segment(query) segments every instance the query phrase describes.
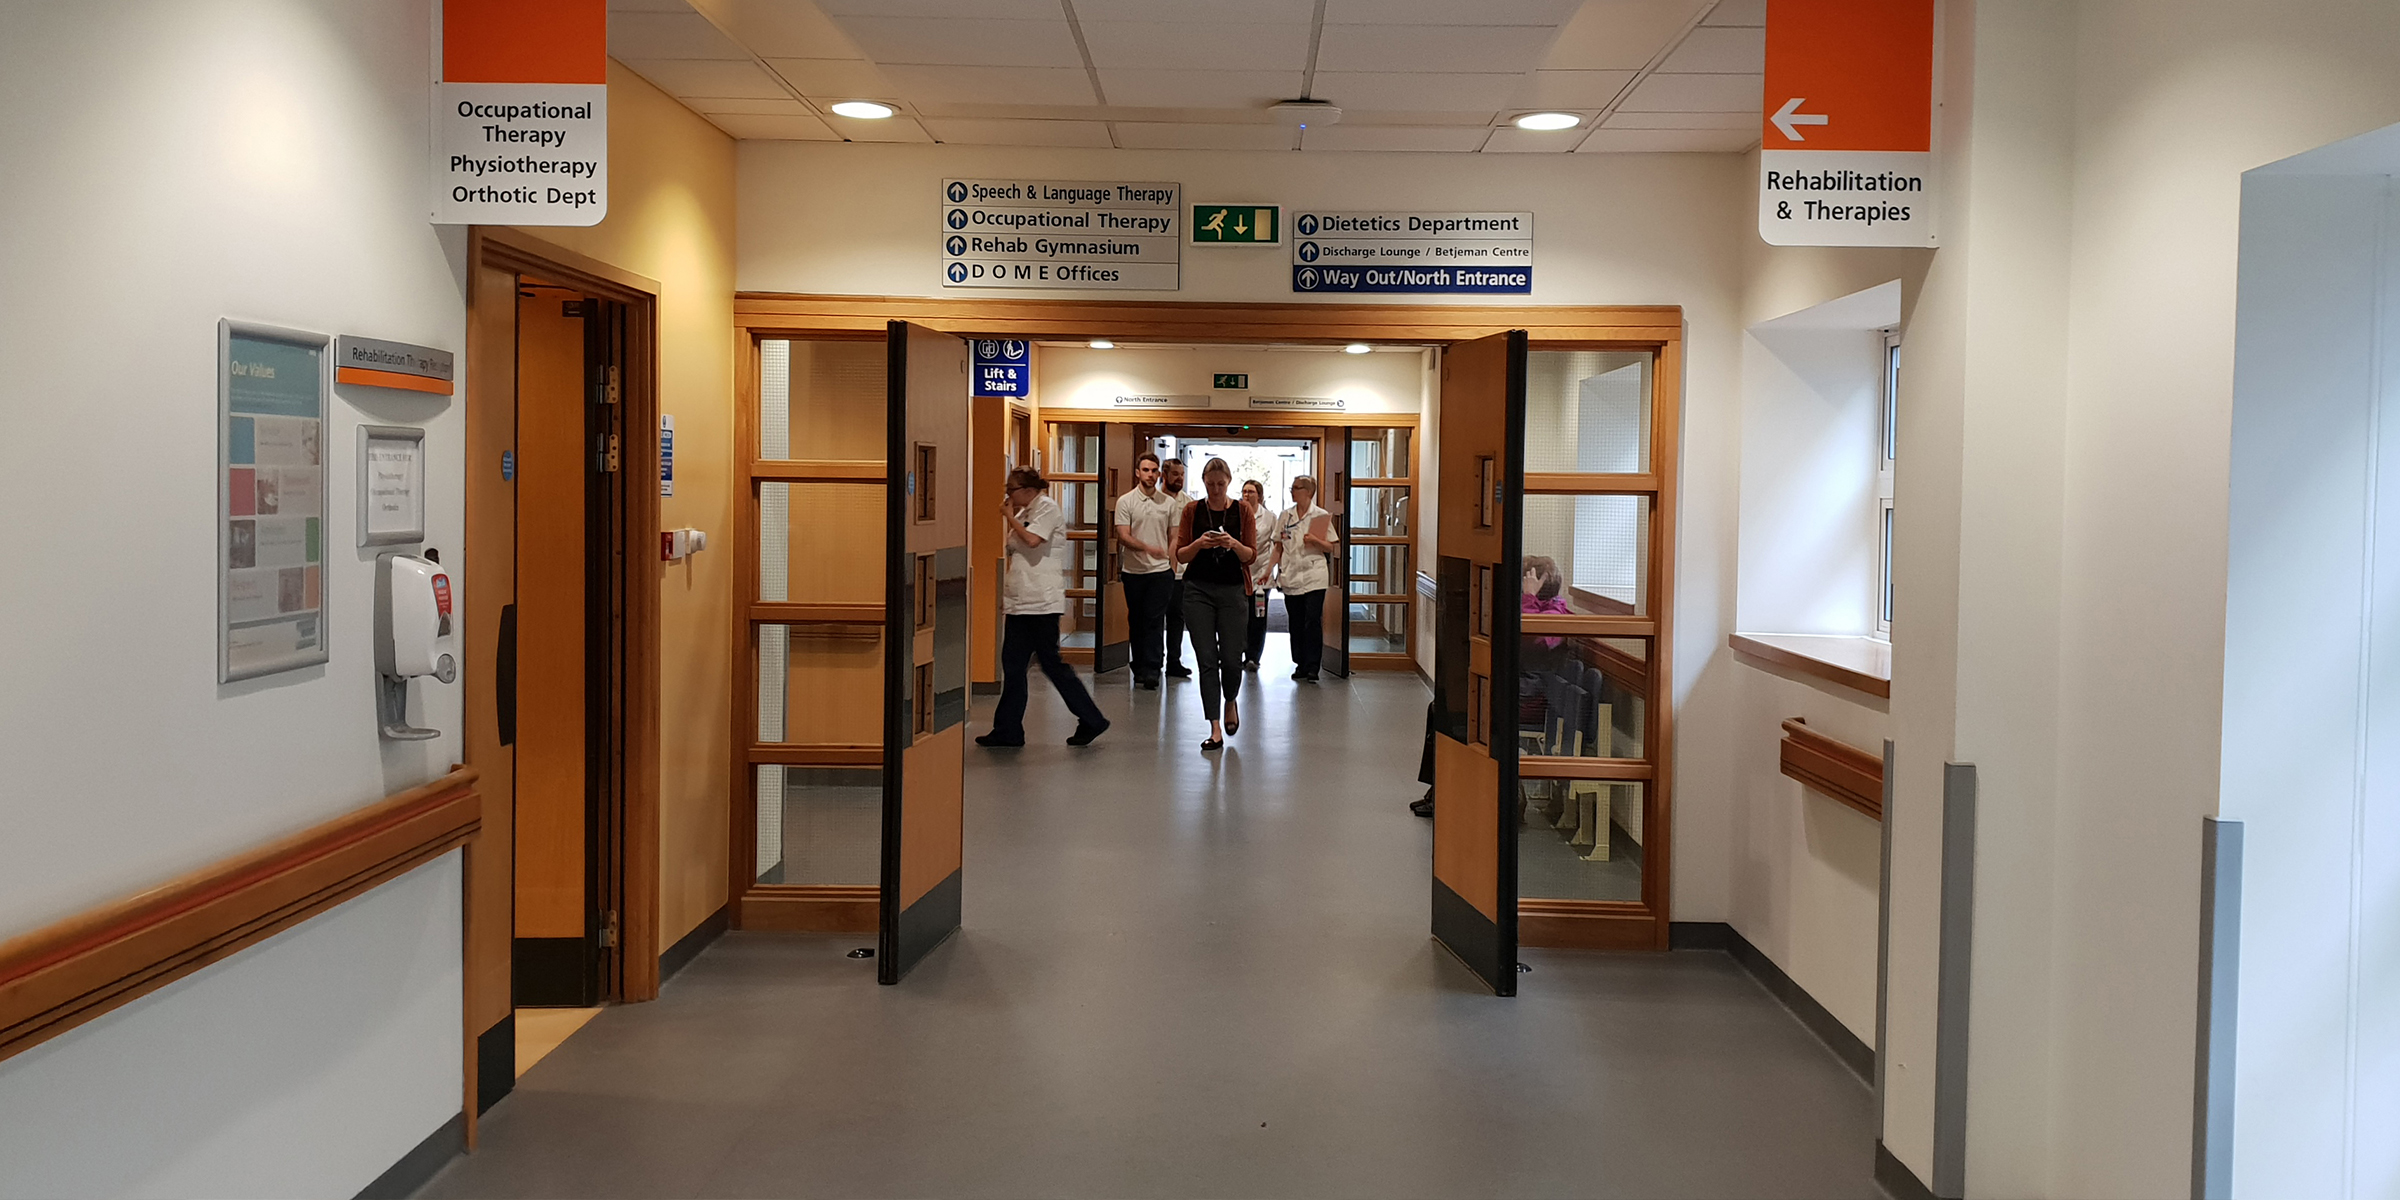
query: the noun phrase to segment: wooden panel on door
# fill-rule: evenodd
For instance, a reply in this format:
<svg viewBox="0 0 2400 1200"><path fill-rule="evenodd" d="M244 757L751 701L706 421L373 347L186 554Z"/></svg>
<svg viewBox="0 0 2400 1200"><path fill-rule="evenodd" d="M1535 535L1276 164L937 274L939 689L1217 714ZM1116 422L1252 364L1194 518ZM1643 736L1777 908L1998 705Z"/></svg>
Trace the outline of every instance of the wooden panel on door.
<svg viewBox="0 0 2400 1200"><path fill-rule="evenodd" d="M1008 400L1003 397L977 397L972 400L971 453L974 461L971 498L992 498L984 503L970 503L971 539L969 609L978 637L971 639L970 678L974 684L997 684L1001 678L998 659L999 595L1003 553L1002 524L996 500L1004 494L1006 476L1011 467L1008 439Z"/></svg>
<svg viewBox="0 0 2400 1200"><path fill-rule="evenodd" d="M464 408L467 433L464 552L461 591L465 760L478 769L485 816L480 840L469 856L466 1003L470 1037L492 1029L512 1015L511 971L514 918L514 769L516 728L514 631L516 519L515 483L503 472L503 460L515 452L517 437L515 393L517 278L513 271L479 264L474 271L470 303ZM512 1059L481 1064L476 1085L481 1106L496 1100L514 1078ZM499 1054L512 1048L505 1034L494 1039Z"/></svg>
<svg viewBox="0 0 2400 1200"><path fill-rule="evenodd" d="M1515 994L1517 935L1517 640L1519 620L1526 334L1513 331L1455 345L1443 356L1440 425L1442 499L1437 541L1435 841L1432 908L1434 936L1500 996Z"/></svg>
<svg viewBox="0 0 2400 1200"><path fill-rule="evenodd" d="M1130 663L1130 618L1121 578L1120 550L1115 533L1114 505L1119 497L1136 486L1134 472L1137 449L1132 426L1112 422L1102 427L1099 467L1100 541L1097 599L1099 620L1094 663L1095 674L1121 669Z"/></svg>
<svg viewBox="0 0 2400 1200"><path fill-rule="evenodd" d="M585 515L588 459L584 386L585 332L583 319L564 315L562 304L580 299L568 290L527 283L518 302L517 580L518 696L515 935L519 938L581 939L586 933L587 668Z"/></svg>

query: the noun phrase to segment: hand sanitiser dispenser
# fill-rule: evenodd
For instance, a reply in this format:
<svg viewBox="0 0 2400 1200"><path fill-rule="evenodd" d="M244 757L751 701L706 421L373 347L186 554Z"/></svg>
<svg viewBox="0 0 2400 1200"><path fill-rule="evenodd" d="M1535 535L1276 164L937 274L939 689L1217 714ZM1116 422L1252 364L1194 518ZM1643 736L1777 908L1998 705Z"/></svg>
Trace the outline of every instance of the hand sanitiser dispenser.
<svg viewBox="0 0 2400 1200"><path fill-rule="evenodd" d="M427 740L439 736L439 731L409 726L406 713L409 678L429 675L445 684L457 677L454 657L441 649L452 628L450 582L434 560L395 553L378 555L375 600L375 648L382 736L397 740Z"/></svg>

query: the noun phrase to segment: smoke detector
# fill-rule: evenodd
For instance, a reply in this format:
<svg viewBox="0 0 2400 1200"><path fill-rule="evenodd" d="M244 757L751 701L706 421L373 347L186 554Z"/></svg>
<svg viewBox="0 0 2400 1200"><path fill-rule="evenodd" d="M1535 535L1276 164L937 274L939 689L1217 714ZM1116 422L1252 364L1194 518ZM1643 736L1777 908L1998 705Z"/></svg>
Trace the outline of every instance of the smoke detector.
<svg viewBox="0 0 2400 1200"><path fill-rule="evenodd" d="M1269 110L1283 126L1301 129L1336 125L1342 117L1342 109L1326 101L1309 99L1284 100L1271 106Z"/></svg>

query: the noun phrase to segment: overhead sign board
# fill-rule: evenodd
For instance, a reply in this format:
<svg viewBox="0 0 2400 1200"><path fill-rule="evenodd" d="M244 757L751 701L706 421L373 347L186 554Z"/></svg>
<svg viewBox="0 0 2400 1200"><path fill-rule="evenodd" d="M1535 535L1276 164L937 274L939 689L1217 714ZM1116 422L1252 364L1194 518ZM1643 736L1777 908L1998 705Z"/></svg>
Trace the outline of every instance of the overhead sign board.
<svg viewBox="0 0 2400 1200"><path fill-rule="evenodd" d="M1937 191L1932 158L1934 0L1768 0L1760 190L1759 234L1769 244L1803 246L1924 247L1936 244Z"/></svg>
<svg viewBox="0 0 2400 1200"><path fill-rule="evenodd" d="M1246 398L1246 406L1251 409L1321 411L1344 411L1346 406L1344 399L1331 397L1286 397L1251 395Z"/></svg>
<svg viewBox="0 0 2400 1200"><path fill-rule="evenodd" d="M436 26L431 155L431 219L434 223L588 227L605 219L608 197L606 0L443 0L434 6Z"/></svg>
<svg viewBox="0 0 2400 1200"><path fill-rule="evenodd" d="M1154 182L985 180L943 180L940 210L943 284L947 287L1046 290L1179 290L1184 225L1179 184Z"/></svg>
<svg viewBox="0 0 2400 1200"><path fill-rule="evenodd" d="M1192 208L1190 240L1195 244L1227 244L1280 245L1282 229L1280 206L1250 205L1195 204Z"/></svg>
<svg viewBox="0 0 2400 1200"><path fill-rule="evenodd" d="M1477 294L1530 294L1533 268L1533 214L1526 212L1334 212L1300 211L1292 221L1292 289L1302 293Z"/></svg>
<svg viewBox="0 0 2400 1200"><path fill-rule="evenodd" d="M454 355L449 351L397 342L340 334L335 345L335 382L340 384L384 387L449 395L454 393Z"/></svg>
<svg viewBox="0 0 2400 1200"><path fill-rule="evenodd" d="M1031 376L1030 342L1023 340L975 339L972 344L973 397L1024 397L1030 394Z"/></svg>

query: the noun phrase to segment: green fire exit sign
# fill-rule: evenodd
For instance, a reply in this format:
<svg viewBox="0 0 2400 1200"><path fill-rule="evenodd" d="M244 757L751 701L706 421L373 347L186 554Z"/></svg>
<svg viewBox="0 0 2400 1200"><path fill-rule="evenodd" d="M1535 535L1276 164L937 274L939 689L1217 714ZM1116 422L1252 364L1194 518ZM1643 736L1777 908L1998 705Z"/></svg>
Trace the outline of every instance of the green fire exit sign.
<svg viewBox="0 0 2400 1200"><path fill-rule="evenodd" d="M1228 373L1215 373L1213 379L1213 388L1217 390L1246 390L1249 385L1248 376L1244 374Z"/></svg>
<svg viewBox="0 0 2400 1200"><path fill-rule="evenodd" d="M1191 238L1194 243L1215 243L1273 245L1281 243L1280 206L1230 205L1193 205Z"/></svg>

